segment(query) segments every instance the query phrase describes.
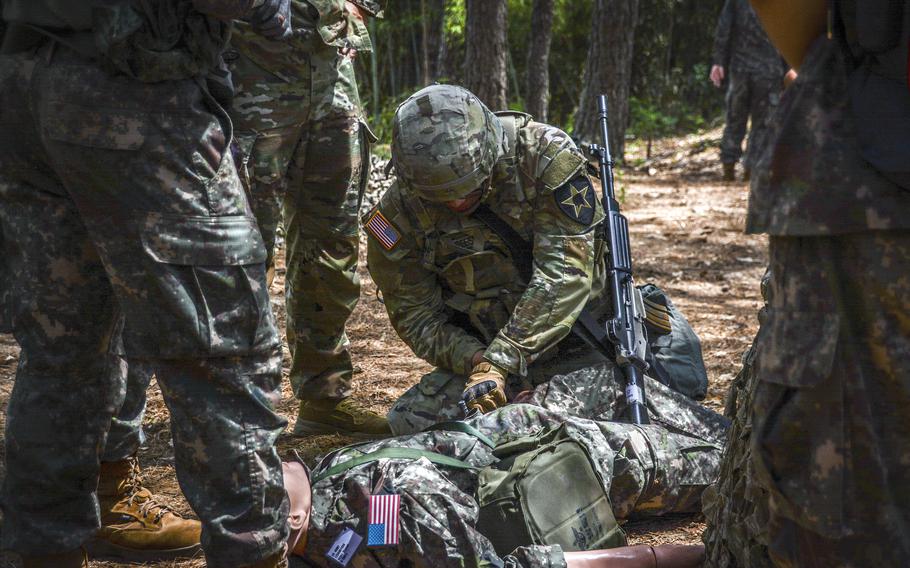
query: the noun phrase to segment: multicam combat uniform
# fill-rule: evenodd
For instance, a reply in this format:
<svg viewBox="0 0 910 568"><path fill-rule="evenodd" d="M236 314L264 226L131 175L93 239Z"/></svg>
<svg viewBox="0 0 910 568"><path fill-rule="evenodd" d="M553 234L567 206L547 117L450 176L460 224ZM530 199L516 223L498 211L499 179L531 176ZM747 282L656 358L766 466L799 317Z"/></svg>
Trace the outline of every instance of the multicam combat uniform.
<svg viewBox="0 0 910 568"><path fill-rule="evenodd" d="M781 57L765 33L748 0L726 0L718 21L715 33L714 64L724 67L729 82L726 97L726 123L722 138L720 157L722 163L729 164L736 163L743 154L742 145L750 115L752 122L744 168L751 169L755 166L756 150L760 148L766 135L770 118L779 103L783 77L787 69Z"/></svg>
<svg viewBox="0 0 910 568"><path fill-rule="evenodd" d="M367 497L376 488L401 495L400 542L397 546L380 548L361 547L351 566L397 566L406 564L415 568L481 566L500 566L534 568L565 567L565 560L560 546L524 546L499 559L488 539L476 529L478 510L475 494L478 472L435 465L426 460L384 459L361 465L313 484L313 506L305 560L308 566L330 567L325 554L345 528L366 535ZM670 430L658 425L643 426L572 418L556 408L543 408L526 404L510 405L467 421L497 444L537 433L545 428L564 424L571 438L584 445L594 460L598 475L603 481L617 519L698 511L701 492L716 476L722 447L717 440L724 435L713 416L682 396L670 394L680 404L666 409L699 422L695 428ZM314 475L348 459L383 448L410 448L441 453L481 468L495 461L490 448L468 434L444 431L432 431L360 445L329 455L315 471ZM716 436L705 439L700 433L711 429Z"/></svg>
<svg viewBox="0 0 910 568"><path fill-rule="evenodd" d="M287 42L275 42L262 38L245 25L239 23L226 56L235 82L236 93L231 114L250 184L251 203L266 244L270 267L283 204L287 249L286 298L288 343L292 354L291 383L298 398L309 400L340 399L351 395L352 364L344 327L359 298L360 282L356 272L359 242L358 211L369 173L369 145L375 139L364 120L351 57L339 53L344 47L366 52L372 48L365 24L345 11L344 0L292 0L292 11L298 35ZM370 15L381 16L381 1L352 0Z"/></svg>
<svg viewBox="0 0 910 568"><path fill-rule="evenodd" d="M265 250L230 154L231 132L228 117L194 79L207 73L223 46L228 26L193 8L224 18L246 17L235 3L207 0L147 3L76 3L59 0L4 0L4 19L50 29L65 40L58 44L35 31L32 44L0 56L0 223L9 243L14 334L22 349L6 425L6 473L2 490L3 526L1 546L30 556L74 550L95 533L99 524L95 487L105 434L123 396L123 348L155 371L171 413L177 469L184 493L203 523L203 541L209 566L252 564L283 549L287 503L274 441L286 424L270 406L280 395L279 340L265 285Z"/></svg>
<svg viewBox="0 0 910 568"><path fill-rule="evenodd" d="M420 430L438 418L453 417L475 352L483 349L485 358L531 385L546 381L550 376L602 361L602 357L573 336L566 337L588 299L603 297L605 277L603 256L594 236L604 214L585 172L585 159L566 134L557 128L534 122L525 114L498 113L504 128L504 155L496 162L484 203L525 240L533 243L534 272L529 283L523 280L506 242L475 216L457 215L440 203L422 200L397 182L363 220L369 234L368 255L370 273L379 287L393 327L418 356L438 367L401 398L389 414L394 433Z"/></svg>
<svg viewBox="0 0 910 568"><path fill-rule="evenodd" d="M820 37L810 49L794 83L784 94L768 152L760 162L750 198L747 231L770 233L771 289L768 317L758 344L752 437L756 476L771 494L770 555L779 566L905 566L910 557L910 433L907 417L910 406L910 273L910 193L889 181L861 158L848 91L846 55L838 40Z"/></svg>

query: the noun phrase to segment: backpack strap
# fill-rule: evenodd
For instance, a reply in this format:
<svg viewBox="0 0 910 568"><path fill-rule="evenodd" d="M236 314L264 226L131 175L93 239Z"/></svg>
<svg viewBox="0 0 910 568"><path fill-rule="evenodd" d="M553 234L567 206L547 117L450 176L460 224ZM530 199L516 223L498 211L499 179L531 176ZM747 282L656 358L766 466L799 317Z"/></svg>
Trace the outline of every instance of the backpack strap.
<svg viewBox="0 0 910 568"><path fill-rule="evenodd" d="M472 214L474 218L478 219L502 240L508 249L514 265L525 282L530 282L533 272L533 245L527 241L485 203L481 203Z"/></svg>
<svg viewBox="0 0 910 568"><path fill-rule="evenodd" d="M434 464L461 469L477 469L477 468L461 460L434 452L409 448L384 448L345 461L337 464L313 476L312 483L317 483L325 479L347 471L355 467L383 459L407 459L414 460L425 458Z"/></svg>
<svg viewBox="0 0 910 568"><path fill-rule="evenodd" d="M452 431L467 434L476 438L482 443L490 448L495 448L496 444L487 436L474 427L467 423L462 421L445 421L431 425L423 431Z"/></svg>

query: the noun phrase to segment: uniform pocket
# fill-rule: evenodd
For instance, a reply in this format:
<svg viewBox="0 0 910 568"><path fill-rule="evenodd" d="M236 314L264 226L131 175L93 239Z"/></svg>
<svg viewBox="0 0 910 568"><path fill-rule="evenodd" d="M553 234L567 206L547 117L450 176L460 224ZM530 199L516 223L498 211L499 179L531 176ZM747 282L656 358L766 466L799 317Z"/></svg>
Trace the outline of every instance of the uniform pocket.
<svg viewBox="0 0 910 568"><path fill-rule="evenodd" d="M769 310L767 328L762 330L755 367L759 381L754 397L753 448L757 475L774 496L775 503L785 516L814 531L831 539L844 535L844 506L851 498L846 492L845 474L849 456L844 433L844 374L834 366L840 328L838 315L833 313Z"/></svg>
<svg viewBox="0 0 910 568"><path fill-rule="evenodd" d="M180 356L206 354L230 355L270 348L278 342L265 283L265 268L266 250L253 219L247 216L207 217L166 217L155 215L146 218L140 233L144 253L154 261L149 268L154 273L147 278L155 284L147 294L156 304L156 313L167 314L151 318L160 320L159 334L168 340L159 342L164 356ZM154 323L149 321L133 324L144 328Z"/></svg>

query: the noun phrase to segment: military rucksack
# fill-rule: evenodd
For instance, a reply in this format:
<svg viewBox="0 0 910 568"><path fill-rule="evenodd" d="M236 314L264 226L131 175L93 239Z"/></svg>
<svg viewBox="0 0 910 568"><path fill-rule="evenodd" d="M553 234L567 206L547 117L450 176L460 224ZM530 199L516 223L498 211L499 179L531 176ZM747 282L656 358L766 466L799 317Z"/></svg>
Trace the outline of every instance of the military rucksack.
<svg viewBox="0 0 910 568"><path fill-rule="evenodd" d="M465 422L442 422L427 429L457 431L474 436L482 443L493 448L498 461L486 467L478 468L456 458L430 451L407 448L382 448L339 463L313 476L313 483L344 472L354 467L382 459L426 459L439 466L460 469L478 469L478 487L476 496L480 510L476 529L489 539L498 554L506 555L519 546L559 544L564 551L586 550L616 547L626 545L625 534L617 523L603 483L586 448L568 435L564 425L545 429L537 434L495 446L489 438Z"/></svg>
<svg viewBox="0 0 910 568"><path fill-rule="evenodd" d="M564 551L574 551L611 548L626 545L625 534L616 522L608 496L585 447L566 433L565 425L541 431L538 435L526 437L495 447L494 454L500 460L482 469L479 474L477 497L480 508L477 529L490 540L499 555L506 555L519 546L531 544L560 545Z"/></svg>

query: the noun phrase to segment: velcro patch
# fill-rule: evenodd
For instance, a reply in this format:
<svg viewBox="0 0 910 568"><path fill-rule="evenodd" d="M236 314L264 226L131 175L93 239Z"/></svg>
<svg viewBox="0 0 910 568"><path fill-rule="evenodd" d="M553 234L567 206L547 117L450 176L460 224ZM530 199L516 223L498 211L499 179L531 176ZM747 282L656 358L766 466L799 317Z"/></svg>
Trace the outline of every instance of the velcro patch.
<svg viewBox="0 0 910 568"><path fill-rule="evenodd" d="M597 196L590 181L584 176L578 176L555 190L554 195L557 204L562 212L571 219L586 226L591 224L594 218Z"/></svg>
<svg viewBox="0 0 910 568"><path fill-rule="evenodd" d="M386 250L390 251L397 245L400 240L400 234L396 229L384 216L378 208L372 214L364 225L367 230Z"/></svg>

